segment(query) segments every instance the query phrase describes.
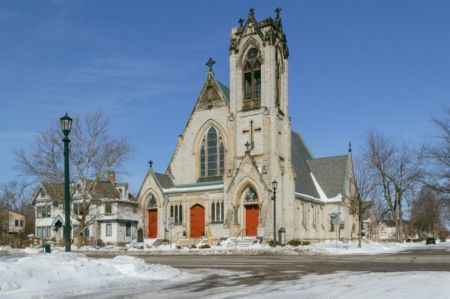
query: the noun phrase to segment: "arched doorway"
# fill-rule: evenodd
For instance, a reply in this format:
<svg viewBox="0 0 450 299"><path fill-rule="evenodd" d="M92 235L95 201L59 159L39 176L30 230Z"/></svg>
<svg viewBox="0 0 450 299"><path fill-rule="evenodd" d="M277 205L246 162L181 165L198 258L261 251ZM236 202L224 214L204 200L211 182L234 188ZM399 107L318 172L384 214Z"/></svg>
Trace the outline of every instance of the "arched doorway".
<svg viewBox="0 0 450 299"><path fill-rule="evenodd" d="M148 201L148 237L152 239L157 238L158 232L158 215L157 204L156 199L153 194L150 194Z"/></svg>
<svg viewBox="0 0 450 299"><path fill-rule="evenodd" d="M259 213L258 198L256 193L254 189L248 186L244 192L245 221L245 228L246 236L253 237L257 237L257 231L259 220Z"/></svg>
<svg viewBox="0 0 450 299"><path fill-rule="evenodd" d="M190 237L193 238L200 238L204 234L205 226L205 216L204 207L199 204L196 204L190 208Z"/></svg>

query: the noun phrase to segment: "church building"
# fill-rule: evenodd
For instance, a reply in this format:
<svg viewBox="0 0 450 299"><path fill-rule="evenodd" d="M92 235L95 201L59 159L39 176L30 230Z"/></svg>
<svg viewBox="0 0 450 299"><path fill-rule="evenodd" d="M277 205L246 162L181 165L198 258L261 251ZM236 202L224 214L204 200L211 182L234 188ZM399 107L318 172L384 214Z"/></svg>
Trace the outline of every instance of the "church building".
<svg viewBox="0 0 450 299"><path fill-rule="evenodd" d="M137 196L137 200L141 211L139 227L143 229L145 238L156 239L188 240L203 238L211 243L224 238L246 237L272 240L275 232L283 231L286 239L317 240L340 238L348 239L357 237L357 217L351 209L355 193L351 149L345 155L315 158L298 133L292 131L288 107L288 65L289 51L278 8L275 17L257 21L251 8L247 20L240 20L239 27L232 29L229 51L230 87L226 86L216 79L213 70L214 61L210 58L207 64L208 70L202 89L178 141L170 162L164 174L155 172L150 161L150 167Z"/></svg>

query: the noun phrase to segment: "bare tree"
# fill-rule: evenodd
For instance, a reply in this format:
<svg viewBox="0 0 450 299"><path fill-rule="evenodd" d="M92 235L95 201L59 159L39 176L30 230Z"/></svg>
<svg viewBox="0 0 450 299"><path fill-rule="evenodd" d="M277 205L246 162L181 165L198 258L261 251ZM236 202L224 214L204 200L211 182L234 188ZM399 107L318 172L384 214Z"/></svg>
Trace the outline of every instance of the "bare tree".
<svg viewBox="0 0 450 299"><path fill-rule="evenodd" d="M109 135L109 121L100 111L82 118L78 117L74 118L71 132L69 136L71 140L70 151L70 161L71 181L79 183L80 189L73 188L73 192L77 189L82 199L82 205L77 207L77 214L72 211L71 215L79 223L78 238L83 241L85 229L97 219L99 215L90 213L92 209L96 204L90 197L98 182L106 177L108 171L120 172L124 162L130 154L131 146L127 140L114 138ZM62 133L57 124L53 124L47 131L43 132L36 138L35 147L28 152L22 149L16 152L17 159L23 173L40 181L57 182L63 182L64 176Z"/></svg>
<svg viewBox="0 0 450 299"><path fill-rule="evenodd" d="M0 184L0 201L1 201L0 205L10 210L15 211L20 213L23 212L23 207L31 203L30 198L31 183L24 181L13 180L8 182Z"/></svg>
<svg viewBox="0 0 450 299"><path fill-rule="evenodd" d="M352 209L358 216L359 229L358 238L358 247L361 248L362 234L363 222L366 211L372 208L373 200L375 196L375 186L369 166L364 159L358 159L355 164L354 170L355 184L355 194L356 198L352 201L354 205Z"/></svg>
<svg viewBox="0 0 450 299"><path fill-rule="evenodd" d="M439 231L444 227L444 211L443 206L444 202L437 192L425 186L422 189L416 198L412 201L411 206L411 219L414 230L419 236L423 236L430 235L436 236Z"/></svg>
<svg viewBox="0 0 450 299"><path fill-rule="evenodd" d="M31 183L21 180L13 180L8 182L0 184L0 209L3 209L3 213L1 213L0 217L8 217L7 211L10 210L16 212L25 216L25 234L34 233L34 210L31 203ZM1 222L5 220L0 220Z"/></svg>
<svg viewBox="0 0 450 299"><path fill-rule="evenodd" d="M367 162L375 178L376 187L380 189L390 215L396 226L396 239L399 241L403 240L403 206L405 201L413 195L417 186L417 182L422 175L417 155L414 151L408 144L398 145L392 140L387 138L382 134L372 129L367 134L364 151L364 158Z"/></svg>

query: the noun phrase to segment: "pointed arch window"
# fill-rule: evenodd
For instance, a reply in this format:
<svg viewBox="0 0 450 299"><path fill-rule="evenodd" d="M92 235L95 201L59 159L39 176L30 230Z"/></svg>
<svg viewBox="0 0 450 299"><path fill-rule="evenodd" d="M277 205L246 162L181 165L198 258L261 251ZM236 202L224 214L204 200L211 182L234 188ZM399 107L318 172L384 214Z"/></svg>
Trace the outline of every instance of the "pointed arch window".
<svg viewBox="0 0 450 299"><path fill-rule="evenodd" d="M244 105L243 109L248 109L259 108L261 101L261 60L259 51L255 48L251 48L247 53L244 63L243 74L243 83Z"/></svg>
<svg viewBox="0 0 450 299"><path fill-rule="evenodd" d="M152 194L150 194L147 200L148 200L148 208L156 208L157 206L157 204L155 196Z"/></svg>
<svg viewBox="0 0 450 299"><path fill-rule="evenodd" d="M211 127L208 131L202 142L200 153L200 178L216 177L223 176L224 172L224 155L225 150L222 136L220 136L215 128Z"/></svg>

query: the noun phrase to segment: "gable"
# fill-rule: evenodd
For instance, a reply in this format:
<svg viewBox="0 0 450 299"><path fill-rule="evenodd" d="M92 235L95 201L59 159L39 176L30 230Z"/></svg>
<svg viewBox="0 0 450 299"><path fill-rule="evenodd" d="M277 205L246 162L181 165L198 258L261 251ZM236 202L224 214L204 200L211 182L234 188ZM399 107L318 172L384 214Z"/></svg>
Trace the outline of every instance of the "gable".
<svg viewBox="0 0 450 299"><path fill-rule="evenodd" d="M205 82L197 102L194 111L205 110L209 110L226 106L229 107L229 89L224 85L215 80L214 76L210 73L208 74L206 82Z"/></svg>

